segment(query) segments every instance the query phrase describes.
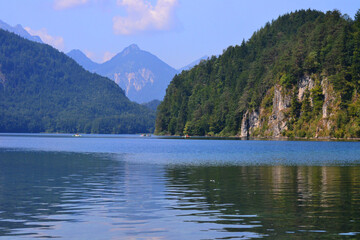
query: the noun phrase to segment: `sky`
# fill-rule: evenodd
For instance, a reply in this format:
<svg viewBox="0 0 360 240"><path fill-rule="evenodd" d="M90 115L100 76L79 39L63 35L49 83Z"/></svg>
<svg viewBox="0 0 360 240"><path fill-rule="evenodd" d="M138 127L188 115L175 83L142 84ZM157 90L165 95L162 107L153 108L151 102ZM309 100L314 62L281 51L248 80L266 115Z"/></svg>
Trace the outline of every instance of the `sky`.
<svg viewBox="0 0 360 240"><path fill-rule="evenodd" d="M178 69L204 56L220 55L228 46L240 44L243 39L248 40L254 32L281 15L301 9L313 9L325 12L337 9L343 14L348 14L352 19L360 6L360 0L199 0L0 0L0 20L12 25L21 24L30 34L40 36L43 41L66 53L74 49L79 49L95 62L104 62L131 44L136 44L142 49L152 53L171 66Z"/></svg>

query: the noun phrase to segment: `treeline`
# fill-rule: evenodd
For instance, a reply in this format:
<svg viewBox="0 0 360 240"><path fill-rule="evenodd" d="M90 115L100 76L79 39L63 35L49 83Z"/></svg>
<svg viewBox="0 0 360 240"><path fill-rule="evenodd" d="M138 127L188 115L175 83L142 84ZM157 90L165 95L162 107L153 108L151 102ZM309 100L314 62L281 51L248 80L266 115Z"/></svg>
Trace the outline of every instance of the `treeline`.
<svg viewBox="0 0 360 240"><path fill-rule="evenodd" d="M117 84L106 78L87 72L73 60L50 46L29 41L9 32L0 30L0 132L70 132L93 133L127 133L150 132L154 131L155 112L128 100L123 91Z"/></svg>
<svg viewBox="0 0 360 240"><path fill-rule="evenodd" d="M360 137L360 100L358 96L360 83L360 12L358 11L353 21L348 15L343 15L337 10L324 13L312 10L302 10L282 16L255 32L248 41L244 41L238 46L232 46L225 50L221 56L211 58L201 63L189 71L184 71L175 77L168 88L164 101L160 104L156 121L156 133L161 134L219 135L223 136L239 134L242 119L245 112L260 109L269 115L272 111L274 86L278 84L295 96L300 79L305 76L311 76L315 81L315 88L308 94L308 100L300 102L294 97L291 103L291 112L287 113L289 131L296 135L303 135L300 131L304 126L304 122L314 122L314 126L310 126L306 129L308 136L314 135L313 127L318 123L322 113L321 108L324 101L324 96L320 83L325 77L332 84L339 109L327 109L333 113L332 130L328 134L332 136L342 131L341 137ZM265 132L257 131L258 136ZM266 118L261 121L266 122Z"/></svg>

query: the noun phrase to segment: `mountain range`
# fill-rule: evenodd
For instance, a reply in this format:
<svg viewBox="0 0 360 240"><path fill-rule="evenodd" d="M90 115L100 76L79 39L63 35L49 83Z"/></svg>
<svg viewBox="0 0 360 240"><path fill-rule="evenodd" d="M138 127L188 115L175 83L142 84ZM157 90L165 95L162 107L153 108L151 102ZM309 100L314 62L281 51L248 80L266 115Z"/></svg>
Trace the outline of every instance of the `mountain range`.
<svg viewBox="0 0 360 240"><path fill-rule="evenodd" d="M131 100L140 103L149 102L156 99L158 100L162 100L165 94L165 90L177 71L154 55L146 51L141 50L137 45L133 44L126 48L121 52L105 63L99 64L92 61L84 54L79 50L73 50L67 54L90 72L94 72L111 79L117 83L124 90L127 97Z"/></svg>
<svg viewBox="0 0 360 240"><path fill-rule="evenodd" d="M154 100L162 100L164 96L167 87L174 76L183 70L188 70L197 64L202 60L208 58L207 56L203 57L180 69L176 70L154 55L149 52L140 49L136 44L132 44L108 61L101 64L94 62L79 50L73 50L66 54L71 57L87 70L109 78L116 82L120 87L124 89L127 96L130 100L140 103L145 103Z"/></svg>
<svg viewBox="0 0 360 240"><path fill-rule="evenodd" d="M0 29L0 132L27 132L100 133L130 133L153 132L155 116L155 112L142 105L130 101L125 95L124 91L113 81L97 74L88 72L71 58L48 45L30 41L12 33Z"/></svg>
<svg viewBox="0 0 360 240"><path fill-rule="evenodd" d="M168 88L164 99L157 109L156 133L171 135L195 135L253 137L346 138L360 138L360 9L356 14L354 20L336 10L325 13L313 10L301 10L281 16L254 33L249 40L227 48L222 55L202 62L190 70L175 76Z"/></svg>
<svg viewBox="0 0 360 240"><path fill-rule="evenodd" d="M199 63L200 61L209 58L205 56L180 69L176 70L164 62L154 55L146 51L140 49L137 45L134 44L129 46L107 62L100 64L93 61L89 58L80 50L73 50L66 54L72 58L85 69L91 72L97 73L101 75L109 78L116 82L125 92L126 96L131 100L140 103L146 103L155 100L162 100L164 96L167 87L174 76L184 70L188 70ZM16 34L26 39L40 43L43 43L40 37L31 35L19 24L13 27L6 23L0 20L0 28Z"/></svg>
<svg viewBox="0 0 360 240"><path fill-rule="evenodd" d="M43 43L39 36L33 36L31 35L19 24L13 27L6 23L0 20L0 29L2 29L16 34L24 38L35 42L42 43Z"/></svg>

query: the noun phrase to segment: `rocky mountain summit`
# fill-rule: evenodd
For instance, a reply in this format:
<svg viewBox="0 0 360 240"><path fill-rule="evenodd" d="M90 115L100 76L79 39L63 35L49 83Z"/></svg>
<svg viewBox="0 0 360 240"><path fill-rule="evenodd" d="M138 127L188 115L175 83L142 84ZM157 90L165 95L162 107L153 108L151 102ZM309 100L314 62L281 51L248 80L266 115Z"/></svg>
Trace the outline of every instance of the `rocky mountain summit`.
<svg viewBox="0 0 360 240"><path fill-rule="evenodd" d="M93 62L89 59L80 50L74 50L68 53L68 56L70 56L87 70L109 78L116 82L125 92L127 97L131 100L140 103L149 102L155 99L162 100L165 94L166 89L171 80L178 71L174 69L154 55L146 51L140 49L135 43L126 48L121 52L105 63L99 64Z"/></svg>

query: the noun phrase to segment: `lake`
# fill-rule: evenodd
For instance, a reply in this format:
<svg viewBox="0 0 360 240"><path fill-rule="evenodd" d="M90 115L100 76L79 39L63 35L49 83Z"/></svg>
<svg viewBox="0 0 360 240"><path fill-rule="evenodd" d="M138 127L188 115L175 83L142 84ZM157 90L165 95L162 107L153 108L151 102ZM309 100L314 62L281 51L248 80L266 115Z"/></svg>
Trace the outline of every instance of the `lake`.
<svg viewBox="0 0 360 240"><path fill-rule="evenodd" d="M46 238L77 239L360 239L360 142L273 141L217 140L171 139L130 135L84 135L80 137L64 134L0 134L0 239L23 239Z"/></svg>

